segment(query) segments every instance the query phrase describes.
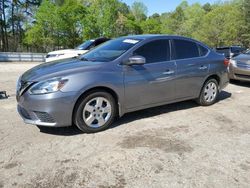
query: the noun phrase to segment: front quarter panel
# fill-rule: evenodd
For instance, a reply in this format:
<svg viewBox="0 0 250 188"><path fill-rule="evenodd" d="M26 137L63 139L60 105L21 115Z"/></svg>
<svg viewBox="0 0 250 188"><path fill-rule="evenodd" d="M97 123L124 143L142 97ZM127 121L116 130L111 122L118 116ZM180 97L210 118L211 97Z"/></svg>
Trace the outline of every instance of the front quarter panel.
<svg viewBox="0 0 250 188"><path fill-rule="evenodd" d="M69 79L68 80L67 84L63 87L61 91L64 92L76 92L75 101L76 102L79 97L84 93L90 89L91 89L99 87L103 87L108 88L114 91L117 95L119 104L123 104L124 94L124 89L123 76L122 67L116 64L112 65L114 66L100 66L98 69L94 70L90 70L76 73L65 77L65 79Z"/></svg>

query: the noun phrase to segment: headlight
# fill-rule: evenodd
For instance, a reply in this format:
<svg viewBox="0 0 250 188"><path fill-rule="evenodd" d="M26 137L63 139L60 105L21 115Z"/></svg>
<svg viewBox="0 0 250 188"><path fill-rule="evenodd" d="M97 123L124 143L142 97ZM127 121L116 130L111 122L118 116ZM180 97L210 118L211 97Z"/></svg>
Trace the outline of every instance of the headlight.
<svg viewBox="0 0 250 188"><path fill-rule="evenodd" d="M48 81L39 82L35 84L29 89L29 93L34 95L45 94L56 92L60 90L67 82L69 80L65 79L57 78L56 79L46 80Z"/></svg>

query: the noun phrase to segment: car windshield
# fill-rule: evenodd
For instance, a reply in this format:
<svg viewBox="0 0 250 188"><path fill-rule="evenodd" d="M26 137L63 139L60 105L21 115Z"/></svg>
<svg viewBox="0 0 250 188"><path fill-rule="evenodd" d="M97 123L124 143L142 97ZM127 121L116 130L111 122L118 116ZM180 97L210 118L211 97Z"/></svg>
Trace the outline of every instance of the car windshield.
<svg viewBox="0 0 250 188"><path fill-rule="evenodd" d="M112 61L116 59L126 52L128 50L137 44L137 43L141 41L137 39L129 39L119 38L121 39L116 39L109 41L98 47L81 56L80 59L88 61L96 61L107 62Z"/></svg>
<svg viewBox="0 0 250 188"><path fill-rule="evenodd" d="M89 47L93 44L94 40L89 40L85 42L77 47L75 48L78 50L88 50Z"/></svg>

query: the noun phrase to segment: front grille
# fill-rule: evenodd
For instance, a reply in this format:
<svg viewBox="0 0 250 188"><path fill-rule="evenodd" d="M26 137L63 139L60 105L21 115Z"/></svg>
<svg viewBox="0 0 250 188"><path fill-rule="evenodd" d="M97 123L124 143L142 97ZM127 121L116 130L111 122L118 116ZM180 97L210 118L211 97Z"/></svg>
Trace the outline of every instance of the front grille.
<svg viewBox="0 0 250 188"><path fill-rule="evenodd" d="M236 74L234 75L240 78L250 79L250 76L246 75L238 74Z"/></svg>
<svg viewBox="0 0 250 188"><path fill-rule="evenodd" d="M35 113L37 117L41 122L50 123L54 123L55 122L52 116L45 112L39 112L35 111L34 113Z"/></svg>
<svg viewBox="0 0 250 188"><path fill-rule="evenodd" d="M22 117L26 119L31 119L30 115L29 114L25 109L20 106L18 106L18 110Z"/></svg>

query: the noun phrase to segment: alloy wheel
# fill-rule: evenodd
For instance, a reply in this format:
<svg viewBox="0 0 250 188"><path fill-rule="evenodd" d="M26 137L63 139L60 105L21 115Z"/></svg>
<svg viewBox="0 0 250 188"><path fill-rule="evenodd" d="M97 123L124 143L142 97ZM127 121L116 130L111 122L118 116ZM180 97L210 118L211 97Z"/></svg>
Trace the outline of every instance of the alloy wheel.
<svg viewBox="0 0 250 188"><path fill-rule="evenodd" d="M112 114L111 104L106 98L102 97L97 97L88 101L85 105L83 109L83 119L87 126L91 127L92 128L99 128L105 125L109 120Z"/></svg>
<svg viewBox="0 0 250 188"><path fill-rule="evenodd" d="M209 103L215 100L217 95L217 85L213 82L209 82L205 87L204 93L204 97L205 101Z"/></svg>

